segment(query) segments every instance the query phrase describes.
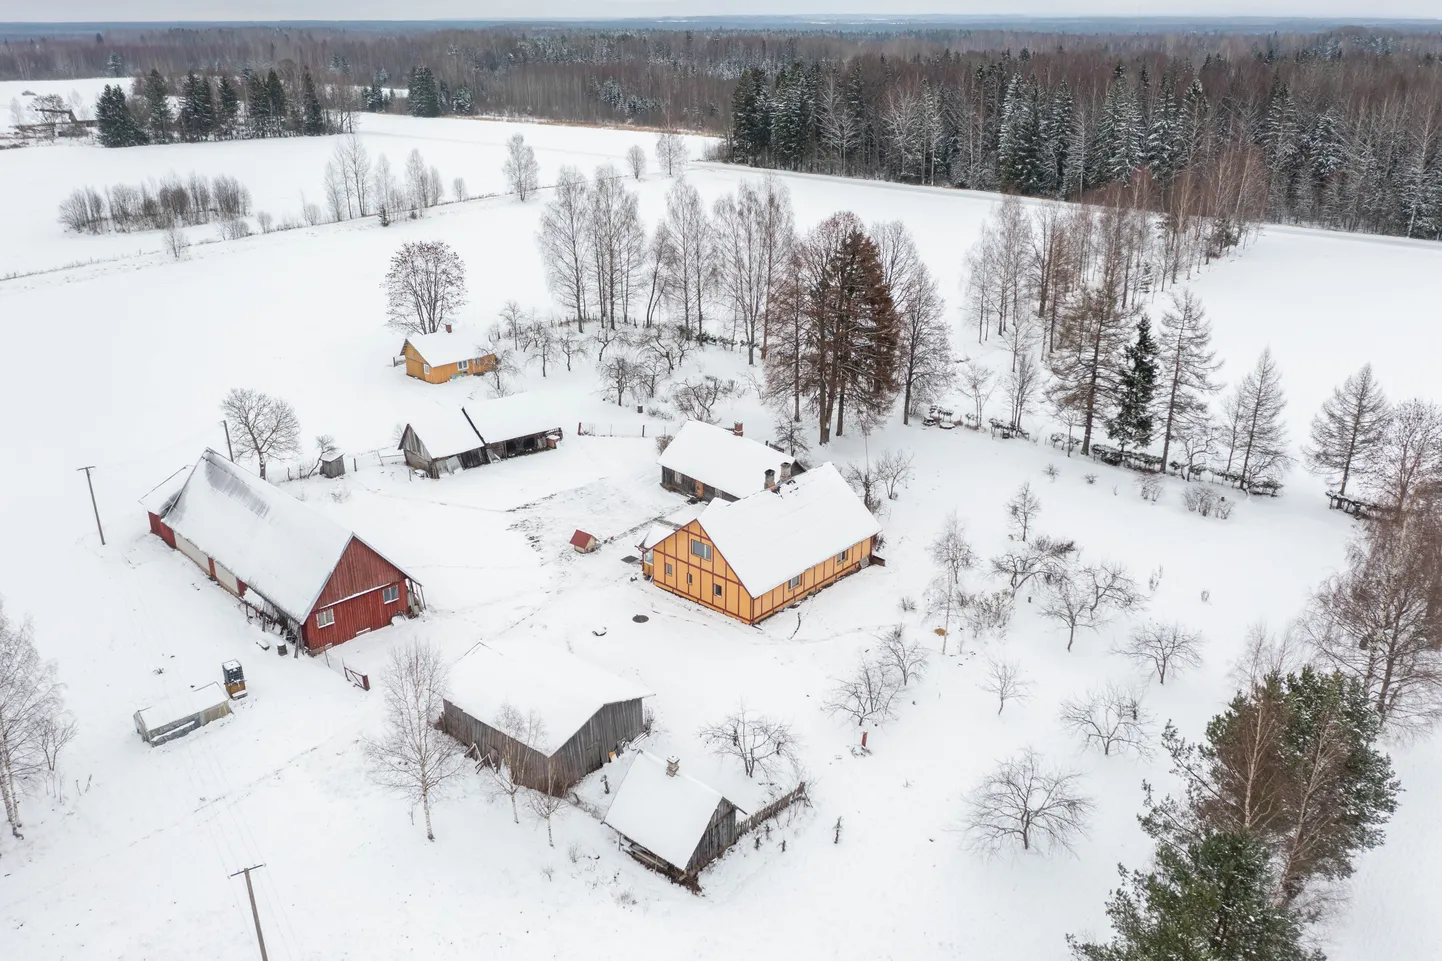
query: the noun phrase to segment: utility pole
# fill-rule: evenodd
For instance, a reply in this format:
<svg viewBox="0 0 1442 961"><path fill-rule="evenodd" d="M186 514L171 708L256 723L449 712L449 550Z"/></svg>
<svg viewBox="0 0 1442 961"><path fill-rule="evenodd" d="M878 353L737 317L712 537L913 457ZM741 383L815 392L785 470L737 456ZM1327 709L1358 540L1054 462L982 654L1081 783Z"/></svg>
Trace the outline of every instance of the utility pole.
<svg viewBox="0 0 1442 961"><path fill-rule="evenodd" d="M224 429L227 443L228 458L232 463L234 462L233 451L228 426L228 421L223 420L222 425Z"/></svg>
<svg viewBox="0 0 1442 961"><path fill-rule="evenodd" d="M250 875L251 871L264 867L262 863L241 870L232 874L230 878L243 874L244 875L255 927L258 944L262 961L268 961L267 955Z"/></svg>
<svg viewBox="0 0 1442 961"><path fill-rule="evenodd" d="M76 470L85 472L93 510L99 534L101 545L105 546L105 539L96 503L90 471L96 467L93 465L89 465Z"/></svg>

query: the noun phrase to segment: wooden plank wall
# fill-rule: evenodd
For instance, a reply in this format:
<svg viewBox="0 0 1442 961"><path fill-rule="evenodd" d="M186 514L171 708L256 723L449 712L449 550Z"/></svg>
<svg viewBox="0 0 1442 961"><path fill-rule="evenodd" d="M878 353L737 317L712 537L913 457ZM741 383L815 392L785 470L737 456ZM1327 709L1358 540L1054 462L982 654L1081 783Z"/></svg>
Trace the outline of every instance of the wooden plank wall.
<svg viewBox="0 0 1442 961"><path fill-rule="evenodd" d="M753 620L753 600L698 522L693 521L654 546L653 582L659 586L711 608L748 622ZM697 540L711 547L713 556L709 561L691 553L691 540ZM717 584L723 589L720 597L715 594Z"/></svg>
<svg viewBox="0 0 1442 961"><path fill-rule="evenodd" d="M686 873L693 876L707 864L725 852L738 838L736 811L735 805L724 797L718 804L688 863L684 868Z"/></svg>
<svg viewBox="0 0 1442 961"><path fill-rule="evenodd" d="M846 549L847 560L839 563L834 556L801 573L801 583L795 588L790 588L786 582L755 599L753 623L771 615L798 599L860 569L862 558L870 556L872 539L868 538Z"/></svg>

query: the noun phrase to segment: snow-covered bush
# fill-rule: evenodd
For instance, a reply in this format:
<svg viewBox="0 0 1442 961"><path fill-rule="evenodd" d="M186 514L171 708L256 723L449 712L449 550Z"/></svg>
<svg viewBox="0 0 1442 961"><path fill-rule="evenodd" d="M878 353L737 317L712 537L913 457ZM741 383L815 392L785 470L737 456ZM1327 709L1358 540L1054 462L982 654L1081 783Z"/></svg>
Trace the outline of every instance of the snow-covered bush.
<svg viewBox="0 0 1442 961"><path fill-rule="evenodd" d="M1146 473L1138 476L1135 481L1135 486L1142 499L1155 503L1160 499L1163 489L1161 476L1154 473Z"/></svg>
<svg viewBox="0 0 1442 961"><path fill-rule="evenodd" d="M1233 504L1211 486L1199 485L1188 486L1184 494L1184 502L1188 510L1199 514L1203 517L1208 517L1214 514L1220 519L1227 519L1230 515Z"/></svg>

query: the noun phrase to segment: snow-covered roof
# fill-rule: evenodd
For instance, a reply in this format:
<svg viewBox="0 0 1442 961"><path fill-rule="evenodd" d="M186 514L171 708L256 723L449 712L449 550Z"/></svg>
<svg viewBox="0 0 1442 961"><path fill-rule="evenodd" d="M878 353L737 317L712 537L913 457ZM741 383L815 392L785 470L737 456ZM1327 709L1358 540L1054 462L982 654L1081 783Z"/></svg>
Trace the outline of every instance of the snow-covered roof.
<svg viewBox="0 0 1442 961"><path fill-rule="evenodd" d="M442 459L482 447L483 442L460 407L434 407L414 410L406 423L423 444L431 458Z"/></svg>
<svg viewBox="0 0 1442 961"><path fill-rule="evenodd" d="M187 465L180 468L155 487L140 498L139 503L150 513L162 515L184 486L190 475L193 465Z"/></svg>
<svg viewBox="0 0 1442 961"><path fill-rule="evenodd" d="M733 502L713 500L697 520L752 597L765 593L804 571L879 532L879 525L833 464L827 463L804 473L773 491L760 491Z"/></svg>
<svg viewBox="0 0 1442 961"><path fill-rule="evenodd" d="M168 526L225 567L286 614L298 621L307 618L354 533L255 475L208 449L190 472L182 488L160 514Z"/></svg>
<svg viewBox="0 0 1442 961"><path fill-rule="evenodd" d="M659 856L677 868L685 869L724 795L682 772L668 777L665 761L647 752L639 752L602 820L627 838Z"/></svg>
<svg viewBox="0 0 1442 961"><path fill-rule="evenodd" d="M658 524L651 526L643 539L637 546L642 550L648 550L675 532L676 528Z"/></svg>
<svg viewBox="0 0 1442 961"><path fill-rule="evenodd" d="M211 682L188 691L170 694L160 701L137 712L146 731L154 731L161 727L211 709L227 701L230 697L218 682Z"/></svg>
<svg viewBox="0 0 1442 961"><path fill-rule="evenodd" d="M427 363L433 367L482 358L493 353L493 348L477 337L464 332L454 333L440 331L435 333L410 335L405 339Z"/></svg>
<svg viewBox="0 0 1442 961"><path fill-rule="evenodd" d="M685 423L658 458L659 465L681 473L739 498L764 488L766 471L771 469L780 480L782 464L793 462L792 456L751 439L736 436L732 431L707 423L693 420Z"/></svg>
<svg viewBox="0 0 1442 961"><path fill-rule="evenodd" d="M487 444L496 444L513 439L560 429L562 421L539 397L528 393L522 393L469 405L465 408L475 428Z"/></svg>
<svg viewBox="0 0 1442 961"><path fill-rule="evenodd" d="M504 729L499 720L503 707L512 707L524 717L536 716L542 729L526 739L527 745L548 756L561 747L604 705L652 696L641 684L622 678L564 651L542 651L527 646L509 647L502 651L480 643L458 661L450 671L448 700L470 716L497 729Z"/></svg>

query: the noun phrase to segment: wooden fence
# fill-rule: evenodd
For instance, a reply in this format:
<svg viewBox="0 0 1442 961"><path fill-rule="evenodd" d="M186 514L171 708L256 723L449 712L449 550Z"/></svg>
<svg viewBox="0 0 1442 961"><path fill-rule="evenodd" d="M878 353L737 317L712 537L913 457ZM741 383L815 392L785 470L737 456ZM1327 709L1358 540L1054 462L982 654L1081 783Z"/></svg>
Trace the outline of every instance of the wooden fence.
<svg viewBox="0 0 1442 961"><path fill-rule="evenodd" d="M668 432L669 425L664 423L658 424L644 422L633 423L577 422L577 436L620 437L638 438L655 437Z"/></svg>
<svg viewBox="0 0 1442 961"><path fill-rule="evenodd" d="M738 824L737 831L737 839L798 802L810 805L806 784L803 780L793 790L762 807Z"/></svg>

